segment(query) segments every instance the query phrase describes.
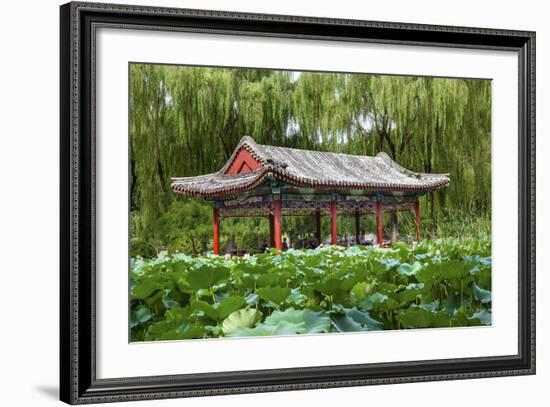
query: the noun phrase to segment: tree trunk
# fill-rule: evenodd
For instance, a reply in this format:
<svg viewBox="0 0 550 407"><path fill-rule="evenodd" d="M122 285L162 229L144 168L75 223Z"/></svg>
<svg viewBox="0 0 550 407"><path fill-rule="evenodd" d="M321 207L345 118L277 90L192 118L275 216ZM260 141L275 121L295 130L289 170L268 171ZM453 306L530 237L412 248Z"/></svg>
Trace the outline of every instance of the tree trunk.
<svg viewBox="0 0 550 407"><path fill-rule="evenodd" d="M398 240L398 215L397 210L391 213L391 241L392 245L396 243Z"/></svg>
<svg viewBox="0 0 550 407"><path fill-rule="evenodd" d="M195 241L193 237L194 236L190 236L190 238L192 246L193 255L196 256L197 254L197 250Z"/></svg>
<svg viewBox="0 0 550 407"><path fill-rule="evenodd" d="M131 210L136 210L138 206L136 200L135 193L136 189L137 179L135 167L135 160L132 158L130 161L130 171L131 175L130 184L130 204Z"/></svg>
<svg viewBox="0 0 550 407"><path fill-rule="evenodd" d="M170 197L170 195L168 192L167 184L165 178L160 158L157 161L158 174L164 198L163 207L164 211L168 206L168 201Z"/></svg>

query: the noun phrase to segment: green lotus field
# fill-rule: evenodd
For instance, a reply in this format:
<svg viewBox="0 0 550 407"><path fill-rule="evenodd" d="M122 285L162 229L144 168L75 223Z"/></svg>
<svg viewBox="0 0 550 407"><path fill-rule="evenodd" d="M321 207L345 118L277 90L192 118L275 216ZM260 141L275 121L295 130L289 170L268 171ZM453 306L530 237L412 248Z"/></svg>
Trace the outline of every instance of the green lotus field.
<svg viewBox="0 0 550 407"><path fill-rule="evenodd" d="M131 341L173 340L230 337L307 334L491 325L491 247L489 239L474 240L455 240L425 241L417 245L399 243L388 249L355 246L348 248L331 246L308 250L273 251L248 257L228 259L222 256L192 257L182 254L162 255L153 259L132 259L130 289L131 315L130 325Z"/></svg>

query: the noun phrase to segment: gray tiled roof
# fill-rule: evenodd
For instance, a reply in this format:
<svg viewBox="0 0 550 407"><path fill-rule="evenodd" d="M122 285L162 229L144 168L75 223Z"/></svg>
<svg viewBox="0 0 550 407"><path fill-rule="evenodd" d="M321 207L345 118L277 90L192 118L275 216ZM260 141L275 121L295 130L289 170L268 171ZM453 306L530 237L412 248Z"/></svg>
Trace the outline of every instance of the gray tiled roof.
<svg viewBox="0 0 550 407"><path fill-rule="evenodd" d="M413 172L402 167L383 152L379 153L374 157L306 150L257 144L251 137L245 136L240 142L229 160L220 171L205 175L172 179L172 189L178 193L188 195L210 196L221 195L250 190L265 181L267 177L278 179L289 184L307 188L321 189L366 190L390 192L395 191L423 192L448 187L450 180L448 174L430 174ZM243 174L225 174L241 148L245 148L262 165L259 169Z"/></svg>

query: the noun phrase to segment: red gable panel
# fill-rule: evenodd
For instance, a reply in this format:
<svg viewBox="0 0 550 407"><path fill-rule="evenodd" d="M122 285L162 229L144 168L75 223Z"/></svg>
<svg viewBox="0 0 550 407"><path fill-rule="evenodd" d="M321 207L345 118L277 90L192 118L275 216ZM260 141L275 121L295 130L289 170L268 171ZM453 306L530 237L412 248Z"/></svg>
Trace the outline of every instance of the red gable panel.
<svg viewBox="0 0 550 407"><path fill-rule="evenodd" d="M225 172L225 174L234 174L245 173L253 171L261 167L261 163L254 158L249 151L242 147L238 152L231 164Z"/></svg>

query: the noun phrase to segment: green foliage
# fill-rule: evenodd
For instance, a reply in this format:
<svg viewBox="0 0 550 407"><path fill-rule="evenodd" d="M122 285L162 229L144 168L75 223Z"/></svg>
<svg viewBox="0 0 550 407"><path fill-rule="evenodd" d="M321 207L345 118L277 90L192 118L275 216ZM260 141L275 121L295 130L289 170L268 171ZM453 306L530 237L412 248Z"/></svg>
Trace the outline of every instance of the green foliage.
<svg viewBox="0 0 550 407"><path fill-rule="evenodd" d="M383 325L381 322L371 318L368 312L363 312L355 308L345 309L343 314L332 314L332 322L336 332L354 332L372 330L378 330L383 329Z"/></svg>
<svg viewBox="0 0 550 407"><path fill-rule="evenodd" d="M451 187L421 197L423 211L422 230L430 237L485 237L490 229L491 187L491 81L479 80L303 72L298 74L287 71L130 64L130 185L132 256L152 257L163 250L200 255L211 249L211 207L196 200L183 198L170 191L170 178L203 174L220 170L243 135L252 135L258 143L317 150L369 155L384 151L402 165L415 171L450 173ZM236 221L225 221L221 231L222 248L229 240L239 248L256 249L266 240L268 227L265 219L240 219ZM284 230L295 240L313 233L314 224L307 218L284 219ZM399 222L402 235L414 235L414 221L410 215L404 213ZM339 232L349 230L354 220L342 218L339 222ZM372 219L362 221L362 230L374 230ZM322 229L329 230L325 220Z"/></svg>
<svg viewBox="0 0 550 407"><path fill-rule="evenodd" d="M151 313L149 309L144 305L140 304L142 305L137 306L133 309L132 310L130 323L130 327L133 328L138 325L142 323L144 323L151 319Z"/></svg>
<svg viewBox="0 0 550 407"><path fill-rule="evenodd" d="M144 231L140 235L142 239L149 243L149 247L154 247L157 252L164 250L172 252L182 252L194 255L199 255L203 254L211 248L212 223L212 208L208 205L200 201L192 199L184 199L174 202L157 218L152 221ZM142 255L138 252L132 252L132 256L153 257Z"/></svg>
<svg viewBox="0 0 550 407"><path fill-rule="evenodd" d="M145 240L141 240L137 238L130 239L130 253L135 257L140 256L138 257L149 258L156 256L157 253L154 245L149 241Z"/></svg>
<svg viewBox="0 0 550 407"><path fill-rule="evenodd" d="M220 281L228 278L230 274L228 269L220 266L206 262L202 264L197 263L195 268L190 270L187 276L187 280L189 284L194 290L198 290L202 288L209 288Z"/></svg>
<svg viewBox="0 0 550 407"><path fill-rule="evenodd" d="M132 341L169 340L195 338L307 334L329 332L355 332L376 330L491 325L491 246L489 240L442 239L413 245L399 243L390 249L354 246L347 249L333 246L311 250L291 250L281 253L274 251L245 258L227 259L221 256L193 257L180 254L163 254L153 260L133 259L131 263L131 319L130 324Z"/></svg>
<svg viewBox="0 0 550 407"><path fill-rule="evenodd" d="M260 298L267 301L273 302L277 308L281 304L283 304L290 294L290 289L286 287L263 287L256 290Z"/></svg>
<svg viewBox="0 0 550 407"><path fill-rule="evenodd" d="M234 330L229 336L262 336L281 335L306 334L328 332L330 328L330 318L323 312L315 312L309 309L296 310L292 307L284 311L276 311L266 318L264 322L259 324L254 328L246 328Z"/></svg>
<svg viewBox="0 0 550 407"><path fill-rule="evenodd" d="M241 309L232 313L223 321L222 328L224 334L229 335L240 329L253 327L261 318L262 316L261 312L253 308L251 309Z"/></svg>
<svg viewBox="0 0 550 407"><path fill-rule="evenodd" d="M203 315L213 320L218 322L222 321L232 313L245 305L245 300L241 297L235 296L223 298L220 302L215 302L211 304L201 301L196 301L191 303L191 308L201 316Z"/></svg>

